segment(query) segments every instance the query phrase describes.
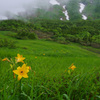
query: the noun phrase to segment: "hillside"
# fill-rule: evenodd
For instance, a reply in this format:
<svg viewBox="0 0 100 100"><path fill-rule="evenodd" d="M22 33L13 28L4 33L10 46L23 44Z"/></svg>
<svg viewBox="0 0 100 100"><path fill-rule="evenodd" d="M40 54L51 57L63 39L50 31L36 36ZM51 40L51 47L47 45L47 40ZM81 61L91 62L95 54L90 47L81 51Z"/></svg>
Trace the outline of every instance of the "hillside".
<svg viewBox="0 0 100 100"><path fill-rule="evenodd" d="M0 100L100 100L100 8L100 0L49 0L44 0L40 2L44 3L44 1L49 5L39 7L35 7L34 8L32 4L32 9L27 9L26 12L21 12L16 15L12 16L12 14L8 12L8 19L0 20Z"/></svg>
<svg viewBox="0 0 100 100"><path fill-rule="evenodd" d="M16 100L46 100L50 100L48 99L57 100L63 100L67 99L72 100L77 100L88 99L92 100L96 99L99 100L100 98L100 91L99 93L100 87L100 55L89 51L85 49L81 46L80 45L75 43L66 44L60 44L52 41L42 40L28 40L30 39L25 40L17 39L11 36L16 34L16 33L9 31L0 31L0 83L0 96L1 100L9 100L7 99ZM27 73L28 77L27 78L23 77L19 81L18 78L20 76L16 75L14 77L13 70L19 69L23 63L21 62L16 62L16 56L20 53L21 57L25 57L24 62L27 66L31 68L29 72ZM69 68L73 66L75 68Z"/></svg>
<svg viewBox="0 0 100 100"><path fill-rule="evenodd" d="M12 31L16 33L16 35L11 35L14 37L18 39L35 39L39 38L40 39L44 38L51 41L55 41L60 43L67 44L70 42L73 42L81 44L87 46L92 46L98 48L100 48L100 22L99 20L93 21L86 20L80 21L72 21L74 22L68 21L52 20L40 19L36 18L35 20L31 19L27 22L26 22L19 20L9 20L1 21L0 24L0 30L3 31Z"/></svg>

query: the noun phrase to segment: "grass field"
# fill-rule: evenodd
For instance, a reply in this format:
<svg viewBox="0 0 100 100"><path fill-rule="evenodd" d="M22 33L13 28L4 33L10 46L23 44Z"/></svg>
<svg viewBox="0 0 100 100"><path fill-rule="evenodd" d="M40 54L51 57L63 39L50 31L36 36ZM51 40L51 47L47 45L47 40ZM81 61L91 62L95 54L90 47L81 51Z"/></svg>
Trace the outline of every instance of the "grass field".
<svg viewBox="0 0 100 100"><path fill-rule="evenodd" d="M3 100L100 100L100 54L95 53L87 50L83 47L78 44L72 43L66 44L68 45L62 44L60 44L55 42L43 40L20 40L16 39L13 37L11 37L14 33L6 31L0 31L0 41L4 40L9 42L7 42L4 46L0 47L0 99ZM15 57L17 57L17 54L23 55L25 58L24 62L28 64L26 65L31 67L31 69L28 73L28 78L22 78L19 82L17 78L18 76L17 74L15 80L13 77L13 70L10 65L11 64L7 61L2 61L2 59L7 57L9 59L15 61ZM21 61L14 66L14 69L17 69L18 66L22 66L22 65ZM73 70L68 68L70 67L72 63L77 67ZM15 46L12 49L13 45L10 45L10 49L8 44L7 43L12 43L12 40Z"/></svg>

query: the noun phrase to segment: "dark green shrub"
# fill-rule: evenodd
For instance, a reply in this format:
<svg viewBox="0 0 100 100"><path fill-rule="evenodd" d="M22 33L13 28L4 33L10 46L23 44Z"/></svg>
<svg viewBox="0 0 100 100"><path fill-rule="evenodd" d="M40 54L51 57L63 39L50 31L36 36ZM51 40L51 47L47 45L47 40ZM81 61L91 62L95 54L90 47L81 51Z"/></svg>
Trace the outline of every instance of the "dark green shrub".
<svg viewBox="0 0 100 100"><path fill-rule="evenodd" d="M86 42L90 41L91 34L88 32L82 32L81 35L84 41Z"/></svg>
<svg viewBox="0 0 100 100"><path fill-rule="evenodd" d="M100 35L95 35L93 37L92 35L91 41L92 39L92 43L100 43Z"/></svg>
<svg viewBox="0 0 100 100"><path fill-rule="evenodd" d="M66 40L68 40L72 42L75 42L76 40L76 39L75 35L67 34L66 36Z"/></svg>
<svg viewBox="0 0 100 100"><path fill-rule="evenodd" d="M29 33L28 38L31 39L37 39L38 38L36 34L33 32L31 33Z"/></svg>
<svg viewBox="0 0 100 100"><path fill-rule="evenodd" d="M37 39L37 35L33 32L26 28L27 29L21 29L17 30L17 33L16 38L21 39Z"/></svg>
<svg viewBox="0 0 100 100"><path fill-rule="evenodd" d="M67 43L65 38L63 37L57 37L55 40L59 43L66 44Z"/></svg>
<svg viewBox="0 0 100 100"><path fill-rule="evenodd" d="M4 39L2 40L0 40L0 47L5 47L14 49L15 48L16 48L15 42L10 40Z"/></svg>

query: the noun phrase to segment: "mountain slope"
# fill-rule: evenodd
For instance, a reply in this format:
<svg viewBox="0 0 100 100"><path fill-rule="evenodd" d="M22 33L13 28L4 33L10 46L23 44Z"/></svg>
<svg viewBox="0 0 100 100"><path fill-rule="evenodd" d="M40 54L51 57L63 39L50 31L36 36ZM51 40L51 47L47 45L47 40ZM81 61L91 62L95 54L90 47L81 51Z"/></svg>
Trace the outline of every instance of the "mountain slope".
<svg viewBox="0 0 100 100"><path fill-rule="evenodd" d="M44 19L58 19L58 21L61 17L63 20L66 20L66 17L64 13L62 12L65 10L68 12L69 19L72 20L81 20L82 18L82 14L79 12L80 8L80 4L78 3L81 3L85 5L85 8L84 8L82 13L87 16L87 19L94 19L92 20L96 19L100 19L100 1L98 0L92 1L94 0L69 0L67 3L65 0L59 1L61 0L57 0L58 3L53 5L54 4L50 4L53 6L49 6L51 7L47 10L40 8L36 9L35 17L41 18ZM63 7L65 4L65 9ZM30 17L32 18L35 16L31 17L33 16Z"/></svg>
<svg viewBox="0 0 100 100"><path fill-rule="evenodd" d="M95 1L91 0L82 0L82 1L86 6L83 12L88 16L88 19L100 19L100 0L93 0Z"/></svg>
<svg viewBox="0 0 100 100"><path fill-rule="evenodd" d="M27 12L22 12L20 13L16 16L8 16L7 15L8 19L13 19L11 18L17 19L15 18L19 19L23 19L23 17L26 19L32 19L36 18L43 19L48 19L63 20L82 20L82 19L86 20L86 19L90 20L94 20L98 19L96 20L100 19L100 0L93 0L95 1L91 0L51 0L48 2L48 6L49 6L47 10L46 7L40 7L34 8L33 6L33 8L29 10L28 8L26 11ZM83 10L82 11L81 13L80 11L81 7L82 7L84 6ZM68 16L68 18L65 17ZM81 3L82 5L79 4ZM51 1L53 2L50 2Z"/></svg>

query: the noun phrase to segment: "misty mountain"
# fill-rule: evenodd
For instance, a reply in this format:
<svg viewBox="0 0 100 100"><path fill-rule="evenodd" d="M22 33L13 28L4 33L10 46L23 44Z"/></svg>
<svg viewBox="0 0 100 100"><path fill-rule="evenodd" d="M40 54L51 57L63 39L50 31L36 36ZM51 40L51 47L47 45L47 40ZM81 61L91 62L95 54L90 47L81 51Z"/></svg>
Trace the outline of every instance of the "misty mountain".
<svg viewBox="0 0 100 100"><path fill-rule="evenodd" d="M21 12L17 14L19 15L15 16L11 16L11 15L9 12L8 15L6 14L9 19L14 18L23 19L24 16L24 19L30 19L30 20L35 18L44 19L48 19L63 20L68 20L68 19L65 18L68 17L69 17L69 20L80 20L82 19L84 20L88 19L86 20L93 20L100 19L100 0L50 0L52 1L56 1L56 3L55 4L48 2L47 1L48 5L36 7L32 7L28 9L28 6L27 9L26 8L25 12ZM84 7L82 11L80 13L81 6L83 6Z"/></svg>

